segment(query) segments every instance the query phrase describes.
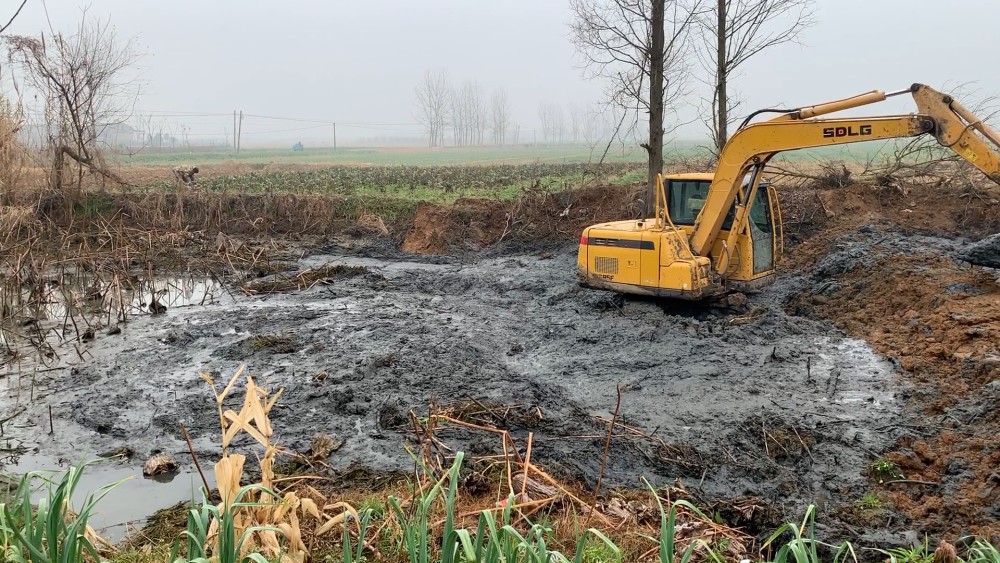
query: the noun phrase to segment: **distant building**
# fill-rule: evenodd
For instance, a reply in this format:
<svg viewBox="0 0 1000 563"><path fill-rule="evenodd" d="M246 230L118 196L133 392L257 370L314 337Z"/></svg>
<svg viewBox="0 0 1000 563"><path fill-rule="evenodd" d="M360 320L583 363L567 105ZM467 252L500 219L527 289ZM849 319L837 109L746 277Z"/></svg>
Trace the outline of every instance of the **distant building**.
<svg viewBox="0 0 1000 563"><path fill-rule="evenodd" d="M100 144L114 148L143 146L145 139L145 135L140 131L125 123L107 124L102 128L98 135L98 140Z"/></svg>

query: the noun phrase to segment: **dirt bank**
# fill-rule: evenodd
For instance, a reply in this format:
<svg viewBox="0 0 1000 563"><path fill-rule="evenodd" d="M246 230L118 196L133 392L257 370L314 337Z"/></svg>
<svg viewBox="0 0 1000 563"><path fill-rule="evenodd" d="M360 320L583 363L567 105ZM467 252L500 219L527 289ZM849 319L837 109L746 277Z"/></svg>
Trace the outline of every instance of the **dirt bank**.
<svg viewBox="0 0 1000 563"><path fill-rule="evenodd" d="M883 492L884 498L929 528L952 536L963 532L998 533L997 521L1000 516L1000 450L996 438L1000 428L997 406L1000 395L1000 290L997 272L969 266L955 259L967 245L952 240L865 228L835 239L839 250L823 258L813 269L808 288L792 300L792 312L818 318L831 318L849 333L862 337L881 353L891 357L904 371L904 379L915 387L907 397L908 422L893 422L910 425L885 457L895 462L905 476L928 484L898 485Z"/></svg>
<svg viewBox="0 0 1000 563"><path fill-rule="evenodd" d="M802 243L791 252L785 267L806 273L789 301L789 313L832 320L849 334L865 340L901 368L900 378L913 387L904 400L906 416L892 425L905 430L883 456L898 465L901 475L917 483L903 483L881 488L879 496L929 532L949 537L971 532L1000 536L1000 473L1000 451L996 439L1000 426L997 410L1000 390L1000 272L965 262L975 241L1000 230L1000 191L997 187L950 189L927 187L902 190L856 186L849 189L794 193L798 214L814 218L803 230Z"/></svg>

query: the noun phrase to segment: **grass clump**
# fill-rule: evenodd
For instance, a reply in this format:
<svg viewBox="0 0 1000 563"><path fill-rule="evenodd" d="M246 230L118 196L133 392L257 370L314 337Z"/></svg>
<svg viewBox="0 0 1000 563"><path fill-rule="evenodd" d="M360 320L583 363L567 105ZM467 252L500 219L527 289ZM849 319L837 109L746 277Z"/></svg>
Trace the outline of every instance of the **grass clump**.
<svg viewBox="0 0 1000 563"><path fill-rule="evenodd" d="M297 344L295 338L285 335L253 335L247 342L248 347L254 352L258 352L262 350L269 349L274 353L291 353L297 350Z"/></svg>
<svg viewBox="0 0 1000 563"><path fill-rule="evenodd" d="M874 493L869 492L856 501L857 508L864 510L879 510L884 508L884 504L880 498Z"/></svg>
<svg viewBox="0 0 1000 563"><path fill-rule="evenodd" d="M871 477L881 482L903 478L903 475L896 463L890 460L884 459L879 459L872 462L869 466L869 473Z"/></svg>
<svg viewBox="0 0 1000 563"><path fill-rule="evenodd" d="M0 553L4 561L14 563L70 563L83 562L87 557L100 561L99 547L108 547L107 542L100 538L88 524L88 519L99 501L121 481L109 484L88 495L85 499L79 512L74 512L70 505L74 492L78 489L84 466L69 468L56 484L40 472L30 472L21 479L11 501L0 505ZM34 498L32 492L36 482L42 482L45 493Z"/></svg>

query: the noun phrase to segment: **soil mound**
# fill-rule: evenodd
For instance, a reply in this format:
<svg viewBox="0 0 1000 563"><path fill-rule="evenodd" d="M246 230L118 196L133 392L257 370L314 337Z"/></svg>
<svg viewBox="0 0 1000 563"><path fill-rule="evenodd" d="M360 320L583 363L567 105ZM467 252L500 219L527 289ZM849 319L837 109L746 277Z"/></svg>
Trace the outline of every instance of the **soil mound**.
<svg viewBox="0 0 1000 563"><path fill-rule="evenodd" d="M519 246L556 241L563 242L575 239L586 226L596 223L638 217L642 208L642 186L597 186L551 193L531 189L515 199L505 201L469 198L460 199L449 206L423 202L417 207L412 224L401 245L402 251L419 254L442 254L472 250L477 251L503 243L512 243Z"/></svg>
<svg viewBox="0 0 1000 563"><path fill-rule="evenodd" d="M454 249L480 250L499 241L503 235L509 214L504 210L502 202L483 199L463 198L449 206L427 203L419 203L414 216L412 226L400 248L405 252L424 254L442 254Z"/></svg>

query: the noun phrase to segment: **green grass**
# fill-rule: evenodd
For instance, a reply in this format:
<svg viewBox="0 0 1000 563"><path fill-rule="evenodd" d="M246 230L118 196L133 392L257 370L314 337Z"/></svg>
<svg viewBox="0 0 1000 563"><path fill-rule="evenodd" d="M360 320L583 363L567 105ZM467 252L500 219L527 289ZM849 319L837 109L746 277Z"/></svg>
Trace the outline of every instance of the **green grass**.
<svg viewBox="0 0 1000 563"><path fill-rule="evenodd" d="M387 196L400 197L408 200L447 203L463 197L483 197L502 200L511 199L530 189L551 192L569 189L590 183L618 185L640 180L645 176L634 163L607 163L602 165L537 163L533 164L476 166L341 166L315 170L284 172L256 172L235 176L217 176L200 180L198 189L210 192L315 194L359 197L365 199Z"/></svg>
<svg viewBox="0 0 1000 563"><path fill-rule="evenodd" d="M431 148L425 147L379 148L349 147L308 147L298 153L289 148L251 148L241 150L238 155L231 149L206 147L162 149L146 149L134 155L112 155L115 161L126 166L171 166L179 164L190 164L205 167L220 163L304 165L357 166L416 166L526 164L536 163L559 164L592 163L600 161L606 148L604 144L594 146L579 144L549 144ZM811 148L782 153L776 158L793 162L838 160L863 163L909 140L872 141L827 147ZM674 140L666 143L664 153L666 161L705 158L709 155L708 143L688 140ZM623 145L617 142L612 144L604 158L604 162L645 162L647 154L635 141Z"/></svg>
<svg viewBox="0 0 1000 563"><path fill-rule="evenodd" d="M415 563L455 563L476 561L486 563L620 563L623 559L622 549L596 528L580 529L572 554L565 554L550 547L554 542L553 530L541 521L525 521L512 512L513 494L500 514L485 510L473 529L456 526L457 489L464 455L459 451L450 470L405 508L400 500L390 496L387 503L374 498L360 514L360 522L346 522L341 547L321 560L333 563L356 563L369 560L369 523L387 516L386 503L391 508L397 533L377 542L388 560ZM111 485L88 497L78 515L70 513L65 501L74 495L83 468L73 467L42 496L31 497L31 481L39 477L36 473L25 477L12 503L0 504L0 549L5 561L31 563L83 563L88 555L99 561L93 546L83 535L87 517ZM212 554L218 563L269 562L253 552L242 559L238 554L251 529L237 536L233 518L236 508L259 506L241 499L254 489L269 497L281 498L256 484L241 488L234 503L222 509L207 501L204 490L202 501L187 511L187 526L166 558L163 544L121 551L111 559L116 563L143 563L158 561L207 563L208 527L217 521L220 535L219 551ZM857 555L851 543L827 544L815 538L815 508L810 506L801 522L786 523L768 538L755 561L808 563L857 561ZM661 563L700 561L723 562L723 551L696 539L680 552L675 541L680 525L677 520L680 507L704 519L705 515L683 499L665 506L654 488L647 484L660 512L660 527L655 536L646 537L657 547L656 558ZM893 563L924 563L933 559L926 541L922 546L881 552ZM1000 563L1000 551L981 539L967 548L963 561L970 563Z"/></svg>
<svg viewBox="0 0 1000 563"><path fill-rule="evenodd" d="M890 563L933 563L934 560L933 551L930 547L926 537L923 543L910 548L896 548L887 551L883 551Z"/></svg>
<svg viewBox="0 0 1000 563"><path fill-rule="evenodd" d="M884 481L903 478L903 476L897 465L892 461L884 459L878 459L871 463L869 467L870 474L879 481Z"/></svg>
<svg viewBox="0 0 1000 563"><path fill-rule="evenodd" d="M875 493L867 493L856 502L858 508L866 510L878 510L884 507L883 503Z"/></svg>
<svg viewBox="0 0 1000 563"><path fill-rule="evenodd" d="M76 513L71 512L69 503L79 485L85 467L70 467L59 482L53 482L40 472L28 473L21 479L11 501L0 504L0 554L5 562L16 563L82 563L87 555L99 561L97 548L86 534L89 517L98 503L117 483L109 484L88 495ZM33 494L37 483L41 483L44 493L38 497Z"/></svg>

